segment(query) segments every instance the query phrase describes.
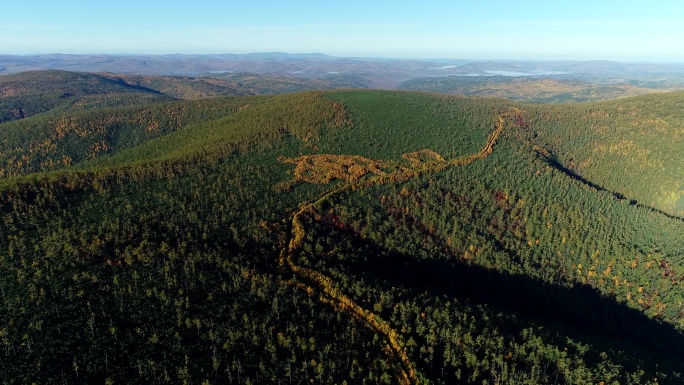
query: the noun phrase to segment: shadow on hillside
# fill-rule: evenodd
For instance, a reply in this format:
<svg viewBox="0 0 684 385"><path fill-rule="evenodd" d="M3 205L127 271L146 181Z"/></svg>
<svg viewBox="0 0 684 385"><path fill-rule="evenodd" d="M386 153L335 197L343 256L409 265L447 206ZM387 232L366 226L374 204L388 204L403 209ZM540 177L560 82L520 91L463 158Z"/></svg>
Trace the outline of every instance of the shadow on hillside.
<svg viewBox="0 0 684 385"><path fill-rule="evenodd" d="M680 370L684 361L684 336L669 325L650 318L639 312L602 295L595 289L587 285L568 287L552 284L527 276L509 274L468 264L454 258L450 260L439 259L425 260L392 251L362 239L355 233L345 232L343 236L352 238L354 257L337 262L345 266L352 275L364 277L386 287L402 287L409 290L417 296L426 291L435 295L468 301L472 304L486 304L495 312L517 313L517 325L499 325L505 329L519 330L532 322L549 330L555 341L546 341L561 346L565 344L565 336L603 351L619 350L625 353L620 355L626 370L634 369L635 365L653 373L659 371L667 373L667 367L671 368L670 374Z"/></svg>
<svg viewBox="0 0 684 385"><path fill-rule="evenodd" d="M121 78L117 77L115 78L101 77L104 81L108 82L133 90L159 95L166 95L158 90L157 90L143 86L142 85L129 83Z"/></svg>
<svg viewBox="0 0 684 385"><path fill-rule="evenodd" d="M588 186L597 191L603 191L612 194L615 199L622 201L627 199L623 194L613 191L594 183L571 170L563 165L550 151L546 150L549 154L548 155L541 152L537 151L537 155L545 162L570 178L579 181L579 182ZM675 220L684 221L684 218L667 212L654 207L638 203L638 201L634 199L630 199L629 203L634 206L654 212ZM679 208L676 204L675 211Z"/></svg>

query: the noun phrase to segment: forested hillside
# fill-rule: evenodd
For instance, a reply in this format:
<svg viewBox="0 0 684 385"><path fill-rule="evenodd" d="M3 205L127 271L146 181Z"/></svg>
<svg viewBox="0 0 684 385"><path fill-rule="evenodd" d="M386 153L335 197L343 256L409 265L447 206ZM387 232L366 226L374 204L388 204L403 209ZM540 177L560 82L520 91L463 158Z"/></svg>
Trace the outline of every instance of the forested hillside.
<svg viewBox="0 0 684 385"><path fill-rule="evenodd" d="M654 208L679 217L684 217L684 173L680 172L684 160L681 154L684 147L684 114L680 107L684 98L684 93L673 92L598 103L581 104L574 106L541 106L530 111L529 119L537 149L552 161L558 161L570 172L637 204Z"/></svg>
<svg viewBox="0 0 684 385"><path fill-rule="evenodd" d="M172 100L173 98L165 96L155 90L109 79L98 75L61 71L34 71L0 77L0 123L15 120L22 119L46 112L58 113L70 110L85 110Z"/></svg>
<svg viewBox="0 0 684 385"><path fill-rule="evenodd" d="M318 79L312 79L239 73L223 73L200 77L164 76L149 76L103 73L84 73L50 70L48 71L34 71L0 76L0 123L15 120L23 119L39 114L52 114L136 105L142 105L179 99L192 100L223 96L241 96L275 94L280 94L312 90L348 88L367 88L369 82L361 76L332 74Z"/></svg>
<svg viewBox="0 0 684 385"><path fill-rule="evenodd" d="M370 82L358 75L329 74L321 78L311 79L298 77L242 73L215 73L200 77L158 76L116 75L102 74L106 77L123 80L127 83L151 88L168 95L183 99L198 99L212 97L225 96L279 94L313 90L348 88L367 88Z"/></svg>
<svg viewBox="0 0 684 385"><path fill-rule="evenodd" d="M387 384L679 384L684 382L684 229L681 175L678 171L683 93L660 94L607 102L566 106L522 104L505 100L399 92L358 90L147 103L113 108L57 111L0 124L0 378L2 383L119 383L256 384L260 383ZM679 200L669 201L664 196L676 193Z"/></svg>

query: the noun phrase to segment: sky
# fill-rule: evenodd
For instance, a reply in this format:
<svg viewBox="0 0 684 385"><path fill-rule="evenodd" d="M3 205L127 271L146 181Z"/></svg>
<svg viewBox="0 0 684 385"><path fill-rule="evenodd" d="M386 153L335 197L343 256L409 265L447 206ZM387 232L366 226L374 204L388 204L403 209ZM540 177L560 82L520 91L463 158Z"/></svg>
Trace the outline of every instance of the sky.
<svg viewBox="0 0 684 385"><path fill-rule="evenodd" d="M192 1L156 0L0 0L0 54L37 54L54 53L77 54L173 54L244 53L259 52L322 53L337 56L409 58L584 60L612 60L654 62L684 62L684 2L675 0L547 0L543 1L519 0L380 1L276 0L196 0Z"/></svg>

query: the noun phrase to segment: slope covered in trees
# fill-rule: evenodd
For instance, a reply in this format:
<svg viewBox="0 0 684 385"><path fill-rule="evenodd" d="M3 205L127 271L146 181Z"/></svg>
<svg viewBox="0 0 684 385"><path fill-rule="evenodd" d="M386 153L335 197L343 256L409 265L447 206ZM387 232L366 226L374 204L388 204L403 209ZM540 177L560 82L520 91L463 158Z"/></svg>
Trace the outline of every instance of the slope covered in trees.
<svg viewBox="0 0 684 385"><path fill-rule="evenodd" d="M52 70L45 70L0 76L0 123L15 120L23 119L40 114L50 114L146 104L180 99L191 100L222 96L240 96L289 93L310 90L349 88L366 88L369 82L358 76L346 75L331 75L316 79L295 78L287 76L225 73L201 77L127 75L106 73L82 73Z"/></svg>
<svg viewBox="0 0 684 385"><path fill-rule="evenodd" d="M0 376L5 382L116 383L314 383L675 384L683 382L684 326L684 221L674 213L667 215L642 203L638 190L622 191L603 170L612 168L638 182L625 161L600 156L585 144L602 142L608 147L627 139L646 147L653 138L638 129L663 111L661 134L675 139L681 129L674 106L683 94L669 94L578 106L524 105L500 99L480 99L401 92L347 91L189 101L61 114L0 124L4 158L0 202ZM631 111L608 132L586 125L622 109ZM667 163L669 146L648 147L649 157ZM88 148L104 139L108 149L89 157ZM44 160L69 156L72 165ZM597 161L576 167L587 153ZM70 131L57 131L58 122L69 122Z"/></svg>
<svg viewBox="0 0 684 385"><path fill-rule="evenodd" d="M577 174L608 190L637 203L663 211L669 214L684 217L684 176L680 170L684 161L681 150L684 146L684 114L680 108L684 94L679 92L643 96L621 100L565 106L542 106L532 109L528 119L533 131L534 144L548 151L551 157L561 163L573 173Z"/></svg>
<svg viewBox="0 0 684 385"><path fill-rule="evenodd" d="M81 110L94 109L172 100L173 98L162 95L159 91L114 80L99 75L61 71L34 71L0 77L0 123L29 117L46 112L61 112L69 110Z"/></svg>
<svg viewBox="0 0 684 385"><path fill-rule="evenodd" d="M118 75L102 74L108 78L121 79L127 83L151 88L168 95L183 99L197 99L224 96L279 94L297 92L309 90L335 89L342 88L367 88L370 82L357 75L345 75L329 74L320 78L312 79L298 77L244 73L215 73L200 77L160 76Z"/></svg>

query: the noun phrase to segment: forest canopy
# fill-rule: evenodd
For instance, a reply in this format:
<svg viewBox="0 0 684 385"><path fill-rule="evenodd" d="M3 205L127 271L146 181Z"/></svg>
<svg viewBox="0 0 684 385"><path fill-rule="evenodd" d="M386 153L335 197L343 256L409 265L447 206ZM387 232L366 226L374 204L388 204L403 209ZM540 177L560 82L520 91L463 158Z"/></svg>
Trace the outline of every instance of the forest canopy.
<svg viewBox="0 0 684 385"><path fill-rule="evenodd" d="M106 106L48 111L0 122L0 377L3 383L299 383L678 384L684 380L684 182L679 171L684 123L684 93L663 93L604 102L571 105L525 104L506 100L404 92L354 90L183 100L151 97L118 103L119 94L109 94Z"/></svg>

